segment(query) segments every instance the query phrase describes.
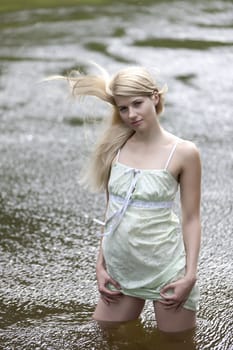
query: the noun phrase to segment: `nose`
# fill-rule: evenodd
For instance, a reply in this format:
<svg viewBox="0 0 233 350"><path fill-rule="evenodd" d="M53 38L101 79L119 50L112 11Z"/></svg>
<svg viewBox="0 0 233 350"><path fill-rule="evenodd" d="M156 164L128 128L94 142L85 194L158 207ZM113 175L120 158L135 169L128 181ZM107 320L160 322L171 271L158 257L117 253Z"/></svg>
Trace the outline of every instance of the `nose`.
<svg viewBox="0 0 233 350"><path fill-rule="evenodd" d="M131 106L129 106L128 116L131 120L132 119L136 117L136 113L134 108Z"/></svg>

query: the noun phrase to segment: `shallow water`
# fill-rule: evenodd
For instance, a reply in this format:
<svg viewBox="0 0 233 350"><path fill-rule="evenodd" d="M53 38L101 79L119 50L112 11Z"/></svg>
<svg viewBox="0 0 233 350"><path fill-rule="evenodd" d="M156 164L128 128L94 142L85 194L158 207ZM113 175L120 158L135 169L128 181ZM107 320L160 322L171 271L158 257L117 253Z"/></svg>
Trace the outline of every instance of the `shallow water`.
<svg viewBox="0 0 233 350"><path fill-rule="evenodd" d="M0 14L1 45L0 52L0 165L0 204L1 266L0 303L1 320L0 349L97 349L157 349L161 350L176 349L233 350L233 273L231 268L233 255L232 197L233 193L232 110L233 6L230 1L190 1L132 2L116 2L103 6L82 6L27 10ZM96 129L92 123L83 124L83 115L89 116L89 121L107 114L102 104L92 100L80 105L69 96L64 82L40 83L41 79L48 75L65 73L76 67L86 70L95 70L87 62L92 59L113 72L126 64L141 64L152 67L161 82L169 85L165 115L162 120L165 127L181 137L193 140L201 150L203 166L203 198L202 203L203 235L199 274L201 300L196 333L176 339L170 336L164 337L154 329L155 323L152 306L147 302L140 322L127 323L118 328L104 332L90 319L98 296L95 280L95 260L98 248L98 226L91 221L93 217L102 218L105 203L102 195L91 195L79 186L78 180L91 140L95 139Z"/></svg>

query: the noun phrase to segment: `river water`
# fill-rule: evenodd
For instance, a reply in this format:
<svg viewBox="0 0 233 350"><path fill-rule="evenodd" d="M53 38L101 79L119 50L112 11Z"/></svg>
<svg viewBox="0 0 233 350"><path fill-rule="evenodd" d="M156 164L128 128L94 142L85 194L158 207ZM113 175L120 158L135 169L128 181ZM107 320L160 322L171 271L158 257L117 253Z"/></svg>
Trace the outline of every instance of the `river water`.
<svg viewBox="0 0 233 350"><path fill-rule="evenodd" d="M233 184L232 117L233 6L231 1L112 1L109 5L65 7L42 9L24 10L0 14L1 41L0 56L0 217L1 256L0 311L1 315L0 349L67 349L94 350L113 349L151 349L165 350L172 349L233 350L233 274L232 269L233 235L232 212ZM162 336L154 329L155 323L152 306L147 303L140 321L125 324L118 328L104 332L90 319L98 296L95 279L95 261L98 248L98 227L91 219L95 217L102 218L105 204L104 196L90 194L79 185L80 169L86 164L86 155L98 132L98 123L92 124L93 120L106 116L108 112L101 103L91 100L81 104L70 98L65 82L40 82L45 76L56 74L65 74L76 67L86 71L95 71L89 63L91 59L113 72L127 64L141 64L153 69L162 84L167 82L169 89L166 101L166 111L161 121L167 129L182 137L194 141L201 151L203 167L203 179L202 212L203 234L199 271L199 281L201 292L201 300L196 331L189 340L170 336ZM87 123L83 123L83 116L88 117Z"/></svg>

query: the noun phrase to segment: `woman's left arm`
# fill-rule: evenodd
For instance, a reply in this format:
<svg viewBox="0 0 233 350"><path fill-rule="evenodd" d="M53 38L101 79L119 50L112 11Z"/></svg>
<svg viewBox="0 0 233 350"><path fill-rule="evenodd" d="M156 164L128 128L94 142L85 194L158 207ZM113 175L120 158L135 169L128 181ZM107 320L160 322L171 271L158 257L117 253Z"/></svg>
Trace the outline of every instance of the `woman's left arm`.
<svg viewBox="0 0 233 350"><path fill-rule="evenodd" d="M201 188L201 165L199 153L196 147L190 142L184 154L184 160L180 178L180 193L182 216L182 227L183 237L186 255L186 272L185 277L191 280L195 281L197 277L197 268L201 238L201 227L200 210Z"/></svg>
<svg viewBox="0 0 233 350"><path fill-rule="evenodd" d="M182 150L180 180L180 195L182 215L182 226L183 238L186 256L186 268L184 277L165 286L161 291L161 295L163 298L162 304L163 303L169 307L177 307L182 306L187 299L191 290L195 283L197 278L197 269L200 246L201 238L200 202L201 196L201 165L199 153L195 145L190 142L186 142ZM166 292L172 289L173 293L168 296Z"/></svg>

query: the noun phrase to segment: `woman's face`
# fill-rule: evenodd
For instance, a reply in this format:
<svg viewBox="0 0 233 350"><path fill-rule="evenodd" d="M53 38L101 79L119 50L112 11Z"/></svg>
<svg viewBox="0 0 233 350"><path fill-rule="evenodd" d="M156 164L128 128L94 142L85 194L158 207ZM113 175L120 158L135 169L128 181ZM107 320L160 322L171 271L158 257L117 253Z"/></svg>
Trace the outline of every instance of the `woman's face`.
<svg viewBox="0 0 233 350"><path fill-rule="evenodd" d="M121 118L125 124L136 131L138 129L147 128L151 126L155 122L156 118L156 109L155 107L158 102L158 98L154 95L150 96L132 96L134 97L116 96L115 101L120 114Z"/></svg>

